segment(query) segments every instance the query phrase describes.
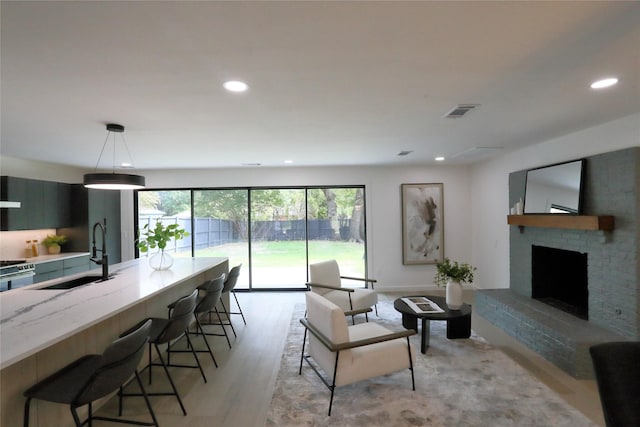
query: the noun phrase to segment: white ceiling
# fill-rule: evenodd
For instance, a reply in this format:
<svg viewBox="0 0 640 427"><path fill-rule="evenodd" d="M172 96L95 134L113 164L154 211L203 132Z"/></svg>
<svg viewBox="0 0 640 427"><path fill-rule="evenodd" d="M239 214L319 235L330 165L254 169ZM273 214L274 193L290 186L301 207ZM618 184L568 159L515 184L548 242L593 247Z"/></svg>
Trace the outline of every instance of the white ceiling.
<svg viewBox="0 0 640 427"><path fill-rule="evenodd" d="M433 164L434 156L447 156L446 163L469 163L483 156L454 156L479 147L504 147L500 152L529 145L640 111L640 2L368 2L270 2L191 2L1 1L1 155L91 168L95 167L110 121L124 125L126 142L137 169L216 167L236 167L248 163L282 167L284 160L293 160L293 166ZM477 110L459 120L441 118L461 103L481 104ZM621 79L617 87L597 92L588 87L593 80L611 74ZM241 95L226 92L220 85L229 78L245 80L251 88ZM100 166L112 166L110 144ZM402 150L414 151L404 158L396 155Z"/></svg>

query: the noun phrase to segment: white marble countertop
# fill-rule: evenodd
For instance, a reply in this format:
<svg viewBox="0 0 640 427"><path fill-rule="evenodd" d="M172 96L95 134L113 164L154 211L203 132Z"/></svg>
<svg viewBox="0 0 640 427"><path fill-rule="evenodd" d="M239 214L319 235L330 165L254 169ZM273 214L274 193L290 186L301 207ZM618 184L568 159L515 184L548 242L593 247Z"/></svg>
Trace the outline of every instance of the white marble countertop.
<svg viewBox="0 0 640 427"><path fill-rule="evenodd" d="M87 285L65 290L37 290L40 288L86 275L101 275L100 269L48 281L0 293L0 369L4 368L133 306L153 296L182 281L199 274L227 260L227 258L175 258L171 270L155 271L149 267L147 259L138 259L110 266L110 273L116 276L107 281Z"/></svg>

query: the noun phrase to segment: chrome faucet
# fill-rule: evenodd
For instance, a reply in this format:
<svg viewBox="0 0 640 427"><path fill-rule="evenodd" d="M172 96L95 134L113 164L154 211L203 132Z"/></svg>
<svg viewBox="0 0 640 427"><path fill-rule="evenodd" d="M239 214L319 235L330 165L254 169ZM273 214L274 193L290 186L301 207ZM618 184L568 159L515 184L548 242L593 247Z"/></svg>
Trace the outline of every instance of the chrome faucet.
<svg viewBox="0 0 640 427"><path fill-rule="evenodd" d="M102 281L105 281L109 279L108 256L106 249L106 218L104 218L104 225L97 221L93 226L92 239L92 256L91 261L97 264L102 266ZM102 248L97 250L96 245L96 228L99 227L101 232L102 240ZM99 260L97 257L97 251L101 251L101 257Z"/></svg>

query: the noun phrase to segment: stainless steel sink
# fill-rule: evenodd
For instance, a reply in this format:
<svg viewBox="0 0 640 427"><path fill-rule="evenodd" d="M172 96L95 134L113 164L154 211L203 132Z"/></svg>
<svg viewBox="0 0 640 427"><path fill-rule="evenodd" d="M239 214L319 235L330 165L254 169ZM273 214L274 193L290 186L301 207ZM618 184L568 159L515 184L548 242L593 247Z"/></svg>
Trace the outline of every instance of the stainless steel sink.
<svg viewBox="0 0 640 427"><path fill-rule="evenodd" d="M71 289L76 287L85 285L93 282L97 282L102 280L102 276L90 275L76 278L71 280L58 283L41 288L37 288L37 290L60 290Z"/></svg>

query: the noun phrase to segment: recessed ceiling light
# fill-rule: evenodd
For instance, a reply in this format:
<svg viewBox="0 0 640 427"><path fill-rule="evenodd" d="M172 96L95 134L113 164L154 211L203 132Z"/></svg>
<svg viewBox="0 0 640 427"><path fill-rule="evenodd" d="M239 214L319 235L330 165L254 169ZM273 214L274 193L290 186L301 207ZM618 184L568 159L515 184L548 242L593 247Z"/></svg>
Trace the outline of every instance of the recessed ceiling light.
<svg viewBox="0 0 640 427"><path fill-rule="evenodd" d="M284 163L287 164L292 164L293 162L293 160L285 160Z"/></svg>
<svg viewBox="0 0 640 427"><path fill-rule="evenodd" d="M613 77L611 78L607 78L596 81L592 83L590 87L593 89L600 89L609 87L614 85L618 83L618 79Z"/></svg>
<svg viewBox="0 0 640 427"><path fill-rule="evenodd" d="M248 89L248 85L244 82L231 80L232 81L226 81L223 85L223 87L229 91L234 92L243 92L247 90Z"/></svg>
<svg viewBox="0 0 640 427"><path fill-rule="evenodd" d="M445 157L439 156L440 157L435 157L435 161L436 161L440 162L445 160Z"/></svg>

